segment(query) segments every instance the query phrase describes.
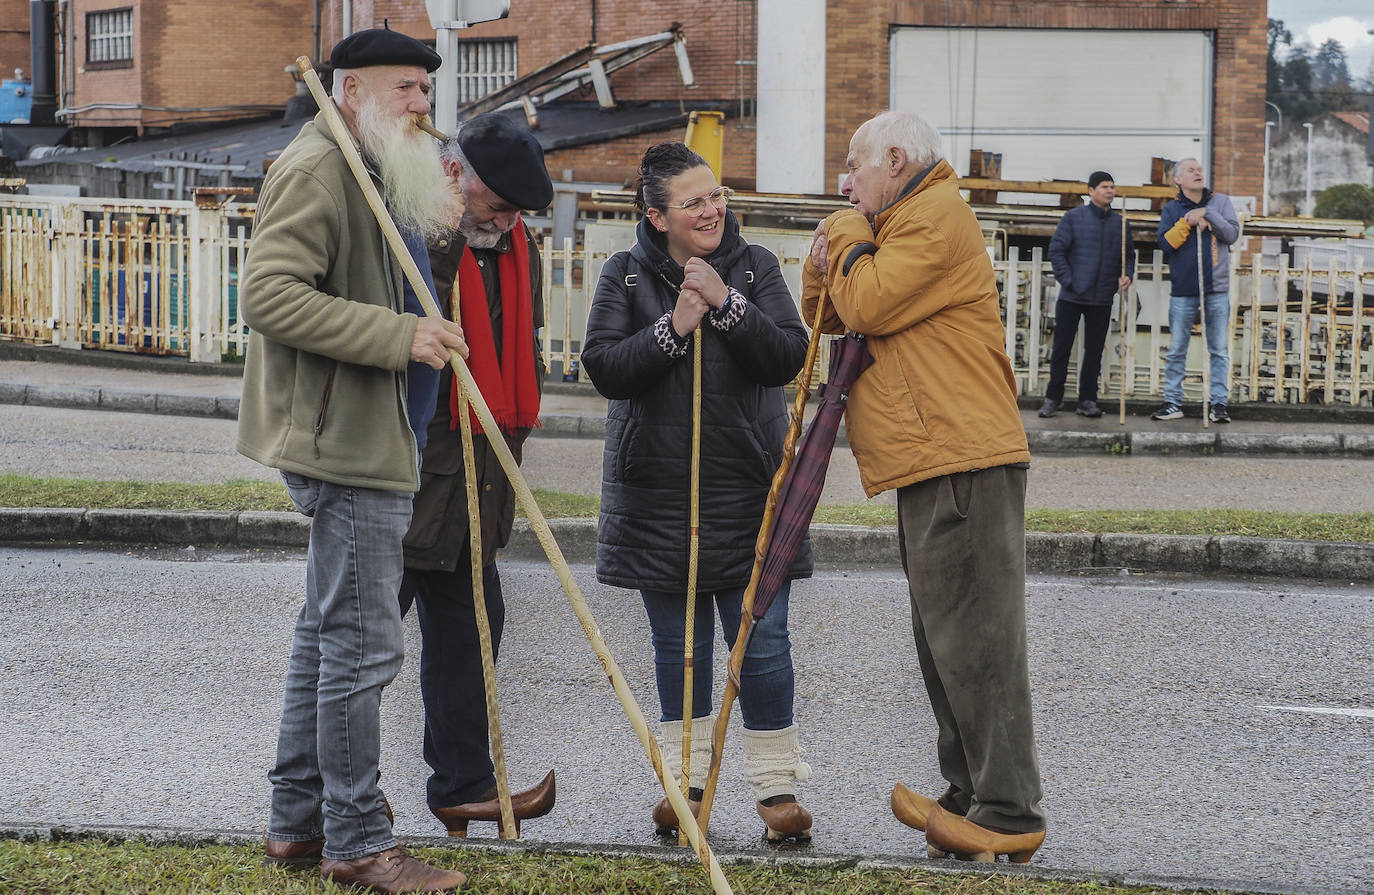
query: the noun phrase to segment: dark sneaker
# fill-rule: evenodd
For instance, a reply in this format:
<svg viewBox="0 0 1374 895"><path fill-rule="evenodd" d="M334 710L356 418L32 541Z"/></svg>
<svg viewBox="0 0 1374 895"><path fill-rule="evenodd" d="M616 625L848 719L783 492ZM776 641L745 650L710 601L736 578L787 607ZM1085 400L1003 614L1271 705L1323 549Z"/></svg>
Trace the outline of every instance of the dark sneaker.
<svg viewBox="0 0 1374 895"><path fill-rule="evenodd" d="M1209 421L1216 423L1229 423L1231 420L1226 403L1217 403L1211 405L1209 411Z"/></svg>
<svg viewBox="0 0 1374 895"><path fill-rule="evenodd" d="M1058 409L1058 402L1052 400L1047 398L1044 401L1038 412L1039 418L1048 418L1054 416Z"/></svg>
<svg viewBox="0 0 1374 895"><path fill-rule="evenodd" d="M1155 420L1162 421L1181 419L1184 415L1180 406L1171 402L1166 402L1151 414L1151 418Z"/></svg>
<svg viewBox="0 0 1374 895"><path fill-rule="evenodd" d="M1104 414L1095 401L1089 400L1079 401L1076 411L1077 414L1089 418L1096 418L1100 417Z"/></svg>

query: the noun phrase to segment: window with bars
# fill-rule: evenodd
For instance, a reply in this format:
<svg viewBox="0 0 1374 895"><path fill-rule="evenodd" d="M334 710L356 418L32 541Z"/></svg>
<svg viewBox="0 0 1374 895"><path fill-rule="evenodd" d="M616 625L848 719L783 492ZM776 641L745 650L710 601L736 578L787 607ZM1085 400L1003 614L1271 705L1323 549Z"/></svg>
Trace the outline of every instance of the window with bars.
<svg viewBox="0 0 1374 895"><path fill-rule="evenodd" d="M87 63L95 64L108 63L127 63L133 61L133 12L132 7L88 13L86 17L87 33Z"/></svg>
<svg viewBox="0 0 1374 895"><path fill-rule="evenodd" d="M458 46L457 87L459 104L463 104L477 99L514 81L517 75L517 41L513 38L483 40L461 40Z"/></svg>

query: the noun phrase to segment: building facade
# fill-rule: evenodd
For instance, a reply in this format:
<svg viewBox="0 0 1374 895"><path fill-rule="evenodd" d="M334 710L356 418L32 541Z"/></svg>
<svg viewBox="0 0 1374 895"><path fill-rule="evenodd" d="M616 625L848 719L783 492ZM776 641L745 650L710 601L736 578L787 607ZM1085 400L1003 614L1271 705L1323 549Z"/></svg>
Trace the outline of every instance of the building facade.
<svg viewBox="0 0 1374 895"><path fill-rule="evenodd" d="M59 119L79 130L91 145L100 145L101 138L128 129L141 133L187 122L235 120L279 112L295 90L285 69L303 52L308 52L314 0L237 0L231 8L206 0L70 0L59 5L57 22Z"/></svg>

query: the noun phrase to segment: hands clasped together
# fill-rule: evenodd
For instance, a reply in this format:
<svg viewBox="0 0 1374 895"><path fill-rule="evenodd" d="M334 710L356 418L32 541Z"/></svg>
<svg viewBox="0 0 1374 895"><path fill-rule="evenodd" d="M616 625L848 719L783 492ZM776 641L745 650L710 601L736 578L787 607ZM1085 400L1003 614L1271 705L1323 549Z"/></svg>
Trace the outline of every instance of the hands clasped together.
<svg viewBox="0 0 1374 895"><path fill-rule="evenodd" d="M683 337L697 328L704 316L711 311L721 308L728 298L728 287L710 264L700 257L693 257L688 259L684 267L684 278L670 322L678 336Z"/></svg>

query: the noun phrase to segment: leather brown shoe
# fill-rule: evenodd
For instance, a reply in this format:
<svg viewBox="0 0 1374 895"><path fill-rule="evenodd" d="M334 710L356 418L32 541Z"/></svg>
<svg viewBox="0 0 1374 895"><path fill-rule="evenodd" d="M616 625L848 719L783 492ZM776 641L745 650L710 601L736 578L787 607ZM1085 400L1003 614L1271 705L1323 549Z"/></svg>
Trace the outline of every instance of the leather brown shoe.
<svg viewBox="0 0 1374 895"><path fill-rule="evenodd" d="M408 854L402 846L396 846L384 851L349 861L325 859L321 865L321 877L340 885L367 889L387 895L410 893L451 892L465 884L467 878L463 873L434 867Z"/></svg>
<svg viewBox="0 0 1374 895"><path fill-rule="evenodd" d="M678 818L666 796L655 805L652 814L656 835L663 837L676 837L678 833ZM687 802L693 817L698 817L703 796L703 790L696 788L689 788Z"/></svg>
<svg viewBox="0 0 1374 895"><path fill-rule="evenodd" d="M997 855L1007 854L1012 863L1028 863L1045 838L1045 830L1018 834L1001 833L981 826L959 815L944 809L936 802L931 808L927 821L926 837L928 845L940 851L977 862L994 862Z"/></svg>
<svg viewBox="0 0 1374 895"><path fill-rule="evenodd" d="M813 826L813 815L795 800L794 795L781 795L756 803L756 810L760 818L764 820L766 827L764 839L769 842L779 843L790 839L802 844L811 841Z"/></svg>
<svg viewBox="0 0 1374 895"><path fill-rule="evenodd" d="M325 842L323 837L302 841L279 840L265 837L263 865L274 866L296 869L311 867L320 863L322 859L322 852Z"/></svg>
<svg viewBox="0 0 1374 895"><path fill-rule="evenodd" d="M432 813L444 824L450 837L465 838L469 821L491 821L499 823L501 819L500 804L494 789L481 800L443 808L431 808ZM517 834L521 820L545 816L551 811L555 803L556 793L555 773L551 769L540 783L526 790L512 794L511 799Z"/></svg>

